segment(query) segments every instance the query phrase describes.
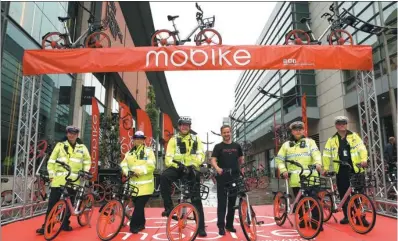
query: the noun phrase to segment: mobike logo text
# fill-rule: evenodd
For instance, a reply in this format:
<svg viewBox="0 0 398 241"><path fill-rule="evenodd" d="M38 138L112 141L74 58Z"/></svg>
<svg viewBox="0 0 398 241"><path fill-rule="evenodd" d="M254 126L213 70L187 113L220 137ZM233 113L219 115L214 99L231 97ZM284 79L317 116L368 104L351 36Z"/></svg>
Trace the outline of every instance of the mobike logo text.
<svg viewBox="0 0 398 241"><path fill-rule="evenodd" d="M178 50L170 51L159 50L159 51L152 50L147 52L146 57L146 67L154 65L152 63L157 67L169 66L169 64L175 67L183 67L188 65L192 65L197 67L204 66L245 66L251 63L251 56L250 52L244 49L232 50L224 50L220 48L218 49L212 49L209 51L205 51L201 49Z"/></svg>
<svg viewBox="0 0 398 241"><path fill-rule="evenodd" d="M98 152L99 145L98 141L99 133L99 116L97 115L93 115L92 118L93 123L92 124L92 141L91 146L92 144L91 152L91 156L92 160L91 164L90 173L96 173L97 168Z"/></svg>

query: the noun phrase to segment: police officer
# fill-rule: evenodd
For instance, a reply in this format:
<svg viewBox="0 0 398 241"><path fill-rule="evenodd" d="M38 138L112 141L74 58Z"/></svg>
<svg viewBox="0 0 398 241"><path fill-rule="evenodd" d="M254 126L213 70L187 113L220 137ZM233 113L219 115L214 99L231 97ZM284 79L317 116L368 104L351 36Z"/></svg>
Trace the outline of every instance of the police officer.
<svg viewBox="0 0 398 241"><path fill-rule="evenodd" d="M275 158L276 162L281 174L283 175L283 178L288 179L288 171L298 170L298 168L292 164L285 165L285 160L295 161L301 164L305 169L310 165L315 164L317 171L322 172L322 163L321 154L314 140L310 138L304 137L304 123L300 121L297 121L290 124L289 128L291 129L291 136L290 140L284 143ZM299 173L291 173L289 185L292 189L296 197L300 189L300 180ZM319 210L314 210L314 219L317 215ZM313 173L312 176L317 176L319 173ZM304 173L303 175L309 175ZM323 230L322 226L320 230Z"/></svg>
<svg viewBox="0 0 398 241"><path fill-rule="evenodd" d="M343 162L347 162L354 168L353 172L364 172L364 169L358 170L357 164L361 164L364 168L367 164L367 160L368 156L366 148L358 134L347 129L348 118L344 116L337 116L335 119L335 125L337 132L331 137L328 140L323 151L323 160L324 170L328 171L333 160L339 160ZM333 162L334 170L337 174L336 179L337 188L341 199L343 198L350 185L349 175L350 177L350 168ZM343 207L344 218L340 222L340 224L347 224L349 223L347 215L347 207L348 203L346 202ZM364 220L364 225L366 225L366 220Z"/></svg>
<svg viewBox="0 0 398 241"><path fill-rule="evenodd" d="M183 175L183 171L178 168L177 164L172 162L174 160L180 162L186 166L194 166L198 171L204 160L204 154L203 145L200 139L196 136L190 133L192 121L190 117L181 117L178 122L179 133L171 138L170 139L167 146L165 161L165 165L167 168L160 177L160 181L161 195L163 199L165 211L162 212L162 216L168 216L173 208L173 203L171 197L171 183L180 179ZM205 229L204 220L203 207L199 192L196 196L192 198L192 202L196 207L200 215L200 219L198 235L201 237L207 236ZM200 177L198 174L195 181L199 183L200 181Z"/></svg>
<svg viewBox="0 0 398 241"><path fill-rule="evenodd" d="M128 172L131 171L135 173L135 176L131 177L129 181L131 185L136 186L139 190L138 195L132 199L135 208L130 220L130 231L135 234L145 229L145 215L144 208L154 191L154 177L153 173L155 168L155 156L152 148L144 146L144 144L146 137L142 131L137 131L133 137L134 143L134 147L126 154L124 159L120 164L124 175L128 176Z"/></svg>
<svg viewBox="0 0 398 241"><path fill-rule="evenodd" d="M46 218L53 207L59 200L62 194L60 186L67 184L65 179L68 173L60 164L56 163L56 160L63 162L70 166L71 170L70 178L73 180L77 178L79 171L83 170L84 171L89 172L91 165L91 158L87 148L78 137L80 130L74 126L68 126L66 129L66 140L62 142L58 142L49 158L47 165L47 168L51 185L51 190L48 202L48 210L47 208ZM70 231L73 229L69 224L70 212L68 210L61 228L65 231ZM71 194L71 201L74 202L75 191L69 188L67 193ZM44 234L44 223L42 228L36 230L36 234ZM77 180L74 184L79 184L81 180Z"/></svg>

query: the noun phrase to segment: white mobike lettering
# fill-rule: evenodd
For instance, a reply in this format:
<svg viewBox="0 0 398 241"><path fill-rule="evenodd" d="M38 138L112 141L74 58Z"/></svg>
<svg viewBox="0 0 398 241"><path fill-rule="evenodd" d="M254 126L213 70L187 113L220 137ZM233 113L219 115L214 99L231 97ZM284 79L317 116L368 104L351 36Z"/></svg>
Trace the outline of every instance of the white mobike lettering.
<svg viewBox="0 0 398 241"><path fill-rule="evenodd" d="M129 232L119 232L119 234L124 234L124 237L123 235L122 240L126 240L133 234ZM138 234L142 234L141 238L140 239L140 240L144 240L148 237L148 233L143 232L139 232ZM136 238L133 240L137 240Z"/></svg>
<svg viewBox="0 0 398 241"><path fill-rule="evenodd" d="M239 50L235 52L233 58L234 56L234 62L239 65L242 66L249 64L251 59L251 53L246 50ZM239 59L247 59L246 61L241 63L240 61L239 63ZM246 55L239 56L237 55L240 53L244 53Z"/></svg>
<svg viewBox="0 0 398 241"><path fill-rule="evenodd" d="M207 237L200 237L198 236L194 239L201 240L212 240L221 238L223 237L216 232L210 232L212 231L208 232L207 233ZM215 237L209 237L210 235L208 234L215 234ZM194 232L191 231L191 237L193 236ZM232 232L231 235L233 234Z"/></svg>
<svg viewBox="0 0 398 241"><path fill-rule="evenodd" d="M203 66L211 60L211 64L214 66L218 65L220 66L227 65L232 66L232 62L233 63L240 66L248 65L251 61L251 55L249 51L243 49L239 49L235 51L227 50L224 53L223 49L218 49L217 53L215 49L211 49L209 55L206 51L199 49L190 49L189 54L183 50L176 50L172 52L170 56L164 51L158 51L152 50L147 52L146 57L146 67L150 66L150 62L154 62L155 66L158 67L161 61L160 57L164 58L164 66L168 67L169 59L172 65L176 67L181 67L185 65L189 62L196 66ZM195 61L194 55L203 54L204 56L204 60L200 62ZM228 59L227 56L232 56L232 58ZM181 60L181 62L177 63L176 59L177 60Z"/></svg>
<svg viewBox="0 0 398 241"><path fill-rule="evenodd" d="M292 229L282 229L280 230L275 230L271 231L271 234L275 236L284 237L295 237L299 236L298 232L296 230Z"/></svg>
<svg viewBox="0 0 398 241"><path fill-rule="evenodd" d="M206 52L200 49L196 50L191 50L190 54L190 58L193 64L197 66L201 66L205 65L208 60L209 56L206 53ZM194 55L197 53L202 53L205 57L205 59L201 62L203 63L197 63L194 58Z"/></svg>
<svg viewBox="0 0 398 241"><path fill-rule="evenodd" d="M98 117L97 115L93 115L93 120L92 139L92 150L91 155L92 159L90 171L93 173L95 172L97 168L97 164L95 160L97 160L98 141L97 140L98 134L98 130L97 126L98 122Z"/></svg>
<svg viewBox="0 0 398 241"><path fill-rule="evenodd" d="M158 233L154 235L153 234L152 238L158 240L168 240L166 233ZM179 233L173 232L172 231L171 235L179 235ZM181 235L182 237L183 240L185 237L185 235L184 234ZM163 234L166 238L162 238Z"/></svg>
<svg viewBox="0 0 398 241"><path fill-rule="evenodd" d="M183 66L184 65L188 62L188 56L184 51L180 50L177 50L173 52L170 57L170 61L174 66L179 67ZM179 53L183 55L183 61L179 64L175 62L175 56ZM191 51L192 53L192 50Z"/></svg>
<svg viewBox="0 0 398 241"><path fill-rule="evenodd" d="M165 62L165 66L168 66L168 55L165 51L161 51L157 52L157 51L152 50L148 52L146 56L146 64L147 68L149 65L150 57L153 53L155 60L155 66L159 66L159 58L160 54L163 54L164 56Z"/></svg>

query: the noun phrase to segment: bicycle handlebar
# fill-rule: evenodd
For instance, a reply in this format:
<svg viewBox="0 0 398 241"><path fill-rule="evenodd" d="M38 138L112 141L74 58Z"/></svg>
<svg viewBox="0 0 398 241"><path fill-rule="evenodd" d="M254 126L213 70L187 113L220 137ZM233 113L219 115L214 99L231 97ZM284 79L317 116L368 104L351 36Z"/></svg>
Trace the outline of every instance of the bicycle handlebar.
<svg viewBox="0 0 398 241"><path fill-rule="evenodd" d="M353 167L347 162L342 161L338 160L335 160L332 162L337 163L344 166L347 166L351 169L349 170L353 170ZM357 167L360 168L365 168L360 164L356 164ZM356 172L354 173L358 173L360 172Z"/></svg>
<svg viewBox="0 0 398 241"><path fill-rule="evenodd" d="M298 162L289 160L286 160L286 162L294 165L300 168L301 169L300 172L299 176L305 176L303 175L304 171L304 167ZM316 170L316 165L314 164L312 165L308 165L308 169L310 170L310 173L304 177L310 177L312 174L313 170ZM317 170L318 174L320 174L319 171L318 172Z"/></svg>
<svg viewBox="0 0 398 241"><path fill-rule="evenodd" d="M86 179L91 179L93 175L91 173L83 171L84 170L79 170L77 178L75 180L69 179L69 177L71 174L71 169L69 165L65 163L61 162L57 160L56 159L56 163L60 164L64 169L68 171L68 175L64 179L70 182L75 182L81 177L85 178Z"/></svg>

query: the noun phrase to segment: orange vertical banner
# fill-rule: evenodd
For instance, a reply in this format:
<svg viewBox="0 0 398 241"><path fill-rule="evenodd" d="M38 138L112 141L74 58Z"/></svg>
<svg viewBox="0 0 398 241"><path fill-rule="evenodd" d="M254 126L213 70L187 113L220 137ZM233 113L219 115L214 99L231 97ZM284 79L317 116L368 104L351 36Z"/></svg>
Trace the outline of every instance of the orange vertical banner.
<svg viewBox="0 0 398 241"><path fill-rule="evenodd" d="M174 132L174 130L171 119L169 115L165 113L163 113L163 139L165 140L164 145L164 149L166 150L169 139L171 138Z"/></svg>
<svg viewBox="0 0 398 241"><path fill-rule="evenodd" d="M126 104L119 102L119 117L120 115L119 122L119 138L121 146L121 160L123 160L126 153L131 149L133 145L133 141L132 138L134 134L133 123L133 117L131 113L130 109Z"/></svg>
<svg viewBox="0 0 398 241"><path fill-rule="evenodd" d="M307 138L308 136L308 124L306 108L307 108L306 99L306 94L304 93L302 97L302 102L301 100L302 108L302 121L304 124L304 134Z"/></svg>
<svg viewBox="0 0 398 241"><path fill-rule="evenodd" d="M92 97L92 112L91 133L91 166L90 171L93 175L92 179L90 180L93 182L97 181L98 173L99 151L99 146L100 124L100 115L99 110L98 103L95 97Z"/></svg>
<svg viewBox="0 0 398 241"><path fill-rule="evenodd" d="M145 140L147 146L151 145L152 137L152 129L151 122L149 117L145 111L140 109L137 109L137 130L139 130L143 131L146 137L146 142Z"/></svg>

